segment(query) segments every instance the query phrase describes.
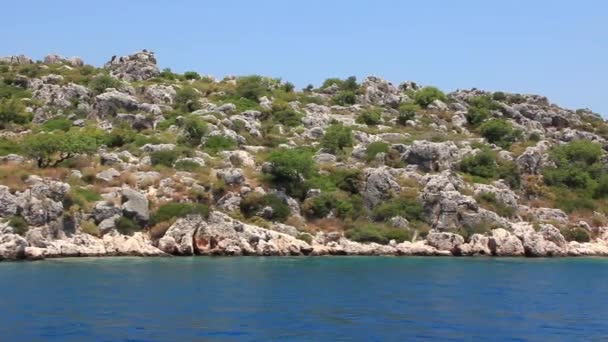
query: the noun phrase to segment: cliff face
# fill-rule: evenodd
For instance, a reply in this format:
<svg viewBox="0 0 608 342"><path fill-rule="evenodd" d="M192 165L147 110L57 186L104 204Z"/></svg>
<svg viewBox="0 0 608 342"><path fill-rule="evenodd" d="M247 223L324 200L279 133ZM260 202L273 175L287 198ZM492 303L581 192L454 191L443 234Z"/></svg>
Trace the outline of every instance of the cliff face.
<svg viewBox="0 0 608 342"><path fill-rule="evenodd" d="M101 69L85 64L81 59L49 54L41 63L24 56L0 57L0 259L11 259L90 255L313 255L338 254L547 256L608 254L608 155L608 124L593 111L561 109L542 96L462 89L446 95L438 89L405 82L397 86L372 75L359 84L355 78L326 80L322 86L297 91L289 82L257 76L214 78L191 72L177 74L159 69L153 53L145 50L129 56L111 58Z"/></svg>

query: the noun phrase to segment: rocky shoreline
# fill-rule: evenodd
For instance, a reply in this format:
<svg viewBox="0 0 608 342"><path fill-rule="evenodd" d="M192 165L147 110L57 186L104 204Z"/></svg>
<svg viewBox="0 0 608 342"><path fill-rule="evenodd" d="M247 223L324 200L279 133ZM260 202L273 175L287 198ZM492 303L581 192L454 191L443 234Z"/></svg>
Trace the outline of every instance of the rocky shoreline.
<svg viewBox="0 0 608 342"><path fill-rule="evenodd" d="M39 62L25 56L0 57L0 260L38 260L48 258L88 256L250 255L269 256L378 255L553 257L562 256L608 256L608 122L589 109L564 109L541 95L461 89L449 93L410 81L394 84L376 76L327 79L320 85L297 90L291 82L257 75L217 78L190 71L180 74L159 67L154 52L143 50L131 55L111 57L102 67L89 66L82 59L49 55Z"/></svg>
<svg viewBox="0 0 608 342"><path fill-rule="evenodd" d="M200 216L191 216L177 220L158 241L152 241L146 233L140 232L127 236L114 232L99 238L80 232L52 240L46 240L40 231L29 233L24 237L5 231L0 237L0 260L39 260L47 258L121 256L239 256L390 256L482 256L505 257L549 257L608 256L608 242L601 240L591 243L567 242L555 226L545 224L537 231L529 224L524 222L513 224L513 233L501 228L492 230L489 235L473 234L467 243L459 234L431 230L425 239L413 242L407 241L400 243L392 241L387 245L373 243L365 244L352 241L337 233L317 233L309 243L297 237L299 233L295 231L280 232L255 226L238 221L221 212L213 211L207 220Z"/></svg>

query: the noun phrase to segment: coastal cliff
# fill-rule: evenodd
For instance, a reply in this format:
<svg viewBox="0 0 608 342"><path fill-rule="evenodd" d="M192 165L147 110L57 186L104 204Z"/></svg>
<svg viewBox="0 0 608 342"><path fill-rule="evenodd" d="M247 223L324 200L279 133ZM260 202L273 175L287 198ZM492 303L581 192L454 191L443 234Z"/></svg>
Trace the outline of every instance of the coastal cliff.
<svg viewBox="0 0 608 342"><path fill-rule="evenodd" d="M290 82L258 76L214 78L191 71L180 74L158 67L154 53L144 50L131 55L111 58L102 68L87 65L81 58L50 55L37 62L25 56L0 57L0 260L37 259L58 257L131 255L148 256L181 255L363 255L608 256L608 122L588 109L571 110L559 107L543 96L469 89L446 94L436 88L405 81L397 86L372 75L360 83L353 77L327 79L319 88L311 85L299 91Z"/></svg>

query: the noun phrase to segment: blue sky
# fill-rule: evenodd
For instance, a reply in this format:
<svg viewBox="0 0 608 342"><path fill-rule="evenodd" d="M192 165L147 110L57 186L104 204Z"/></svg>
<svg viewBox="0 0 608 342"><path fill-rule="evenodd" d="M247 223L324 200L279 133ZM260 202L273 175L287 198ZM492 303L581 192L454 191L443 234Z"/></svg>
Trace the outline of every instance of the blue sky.
<svg viewBox="0 0 608 342"><path fill-rule="evenodd" d="M409 79L427 85L435 85L446 91L470 87L547 95L553 102L572 108L588 107L606 116L608 111L608 1L521 0L501 1L464 0L458 1L339 0L195 1L114 0L94 1L68 0L56 1L6 1L2 6L0 55L22 53L38 59L51 52L82 56L87 63L101 65L114 54L123 55L145 48L155 51L161 67L169 67L178 72L193 70L214 76L256 74L283 78L303 87L310 83L317 85L329 77L377 75L398 83Z"/></svg>

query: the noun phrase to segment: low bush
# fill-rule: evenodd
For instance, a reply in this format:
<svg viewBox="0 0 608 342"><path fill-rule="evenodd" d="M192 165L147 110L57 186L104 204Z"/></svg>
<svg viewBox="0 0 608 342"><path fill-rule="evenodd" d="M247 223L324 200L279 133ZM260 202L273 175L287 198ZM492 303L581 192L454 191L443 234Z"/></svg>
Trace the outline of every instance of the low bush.
<svg viewBox="0 0 608 342"><path fill-rule="evenodd" d="M340 92L333 96L331 100L332 100L332 103L341 106L347 106L354 105L356 102L357 94L353 91L340 91Z"/></svg>
<svg viewBox="0 0 608 342"><path fill-rule="evenodd" d="M16 234L23 236L25 235L29 228L29 226L26 221L22 217L18 216L13 216L8 219L9 226L13 228L13 232Z"/></svg>
<svg viewBox="0 0 608 342"><path fill-rule="evenodd" d="M274 194L267 194L263 195L258 193L253 192L242 198L240 206L241 212L248 218L256 215L259 211L268 206L272 208L272 217L268 218L269 220L283 222L289 217L291 212L289 206L278 196Z"/></svg>
<svg viewBox="0 0 608 342"><path fill-rule="evenodd" d="M46 132L52 132L58 130L66 132L70 130L70 129L73 125L72 121L66 118L53 118L41 125L41 129Z"/></svg>
<svg viewBox="0 0 608 342"><path fill-rule="evenodd" d="M188 71L184 73L184 78L187 80L199 80L201 77L197 72L193 71Z"/></svg>
<svg viewBox="0 0 608 342"><path fill-rule="evenodd" d="M447 100L447 97L442 91L435 87L425 87L413 93L413 98L414 102L422 107L426 107L436 100L445 101Z"/></svg>
<svg viewBox="0 0 608 342"><path fill-rule="evenodd" d="M403 126L405 126L407 122L411 120L415 120L416 115L420 110L420 106L416 104L412 103L404 103L399 106L398 111L399 109L399 114L397 118L397 123Z"/></svg>
<svg viewBox="0 0 608 342"><path fill-rule="evenodd" d="M481 135L489 142L497 145L503 148L509 148L511 144L518 140L522 133L518 130L515 130L510 123L504 120L497 119L493 119L484 122L479 126L479 130Z"/></svg>
<svg viewBox="0 0 608 342"><path fill-rule="evenodd" d="M164 222L172 220L190 215L199 215L203 217L207 217L209 213L209 209L206 205L198 203L168 203L159 207L151 216L151 224L155 225Z"/></svg>
<svg viewBox="0 0 608 342"><path fill-rule="evenodd" d="M237 145L236 141L226 136L215 135L211 136L205 138L204 149L214 154L220 152L220 151L233 150Z"/></svg>
<svg viewBox="0 0 608 342"><path fill-rule="evenodd" d="M368 109L361 113L357 118L357 122L372 126L374 126L380 124L382 120L382 111L379 109Z"/></svg>
<svg viewBox="0 0 608 342"><path fill-rule="evenodd" d="M346 229L345 236L349 239L358 242L366 243L371 242L382 244L388 244L392 239L399 243L405 241L410 240L411 238L409 231L402 229L394 228L383 225L373 224L361 224L347 230Z"/></svg>
<svg viewBox="0 0 608 342"><path fill-rule="evenodd" d="M581 243L590 242L591 238L589 233L587 230L580 228L569 228L561 230L561 233L567 241L575 241Z"/></svg>
<svg viewBox="0 0 608 342"><path fill-rule="evenodd" d="M134 235L132 234L139 231L143 228L136 223L136 222L129 218L122 216L115 221L115 224L117 231L124 235Z"/></svg>
<svg viewBox="0 0 608 342"><path fill-rule="evenodd" d="M201 107L199 100L201 96L198 90L189 86L187 86L177 90L176 95L174 101L174 108L183 112L188 113L200 109Z"/></svg>
<svg viewBox="0 0 608 342"><path fill-rule="evenodd" d="M326 149L328 149L331 153L335 153L342 152L344 148L353 146L352 129L341 124L333 124L327 128L321 142L321 146Z"/></svg>
<svg viewBox="0 0 608 342"><path fill-rule="evenodd" d="M88 87L97 95L103 93L106 89L110 88L114 88L116 89L120 87L121 83L119 80L109 75L104 74L96 77L90 80Z"/></svg>
<svg viewBox="0 0 608 342"><path fill-rule="evenodd" d="M169 167L173 167L174 164L179 157L179 152L172 150L162 150L160 151L155 151L150 154L150 160L152 165L155 166L159 165Z"/></svg>
<svg viewBox="0 0 608 342"><path fill-rule="evenodd" d="M422 221L424 217L424 209L420 201L414 198L397 198L380 204L373 209L372 214L372 218L376 221L387 221L393 217L397 216L401 216L411 221Z"/></svg>
<svg viewBox="0 0 608 342"><path fill-rule="evenodd" d="M367 162L369 162L375 159L376 155L380 153L388 153L389 149L389 144L384 142L372 142L367 146L366 151L366 158Z"/></svg>

